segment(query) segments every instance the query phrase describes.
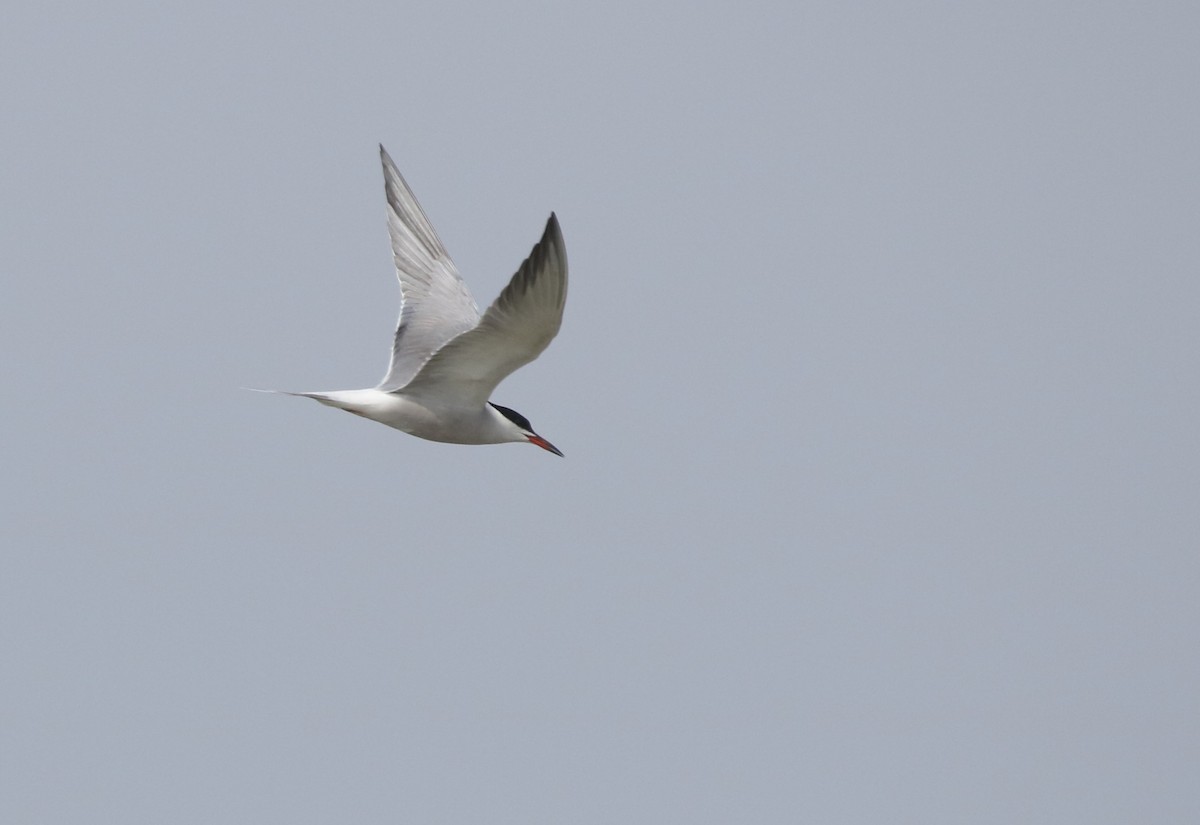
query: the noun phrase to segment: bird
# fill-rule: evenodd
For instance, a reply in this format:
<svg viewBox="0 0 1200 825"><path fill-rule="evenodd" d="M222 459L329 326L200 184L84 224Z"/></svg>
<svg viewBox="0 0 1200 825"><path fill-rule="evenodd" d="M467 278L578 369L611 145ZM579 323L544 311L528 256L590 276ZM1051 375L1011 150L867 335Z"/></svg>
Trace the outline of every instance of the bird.
<svg viewBox="0 0 1200 825"><path fill-rule="evenodd" d="M379 145L386 195L387 223L401 295L401 309L394 336L389 366L383 379L375 388L318 392L267 391L311 399L430 441L460 444L530 443L561 457L563 453L534 430L529 420L515 410L489 401L494 388L508 375L537 358L555 337L561 326L567 291L568 268L565 244L556 214L552 211L541 238L496 299L481 316L468 288L421 206L383 145Z"/></svg>

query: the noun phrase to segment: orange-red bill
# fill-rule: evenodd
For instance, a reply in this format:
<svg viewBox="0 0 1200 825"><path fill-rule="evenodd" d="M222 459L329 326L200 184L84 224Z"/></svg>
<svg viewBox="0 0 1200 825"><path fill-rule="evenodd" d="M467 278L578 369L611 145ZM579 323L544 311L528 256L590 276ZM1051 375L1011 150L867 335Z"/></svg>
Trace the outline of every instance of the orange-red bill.
<svg viewBox="0 0 1200 825"><path fill-rule="evenodd" d="M527 435L529 442L536 445L561 457L563 456L563 453L545 439L537 435Z"/></svg>

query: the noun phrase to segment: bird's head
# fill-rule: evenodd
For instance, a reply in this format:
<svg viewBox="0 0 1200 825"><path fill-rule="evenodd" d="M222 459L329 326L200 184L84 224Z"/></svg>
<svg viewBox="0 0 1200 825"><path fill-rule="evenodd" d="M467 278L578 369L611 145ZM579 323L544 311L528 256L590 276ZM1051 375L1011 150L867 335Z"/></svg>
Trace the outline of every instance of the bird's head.
<svg viewBox="0 0 1200 825"><path fill-rule="evenodd" d="M490 406L506 421L513 437L513 441L526 441L562 457L563 453L533 430L529 420L519 413L509 408L489 402Z"/></svg>

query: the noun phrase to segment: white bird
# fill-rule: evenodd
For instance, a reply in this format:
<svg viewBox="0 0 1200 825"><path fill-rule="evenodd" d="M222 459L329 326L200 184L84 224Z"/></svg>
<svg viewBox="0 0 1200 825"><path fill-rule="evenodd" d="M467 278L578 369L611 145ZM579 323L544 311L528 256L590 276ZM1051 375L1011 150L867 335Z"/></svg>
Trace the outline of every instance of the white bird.
<svg viewBox="0 0 1200 825"><path fill-rule="evenodd" d="M401 308L388 371L379 385L372 389L285 393L310 398L428 440L463 444L529 442L562 457L563 453L533 430L528 419L516 411L488 401L495 387L512 372L539 357L560 329L566 296L568 271L564 240L556 217L552 212L542 237L499 296L481 317L468 289L420 205L386 151L380 146L386 193L388 226L401 295Z"/></svg>

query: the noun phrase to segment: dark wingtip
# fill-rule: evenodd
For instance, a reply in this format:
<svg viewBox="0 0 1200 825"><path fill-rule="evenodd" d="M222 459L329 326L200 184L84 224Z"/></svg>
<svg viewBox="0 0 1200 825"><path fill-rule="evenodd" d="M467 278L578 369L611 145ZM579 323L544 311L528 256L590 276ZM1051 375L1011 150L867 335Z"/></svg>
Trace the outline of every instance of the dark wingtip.
<svg viewBox="0 0 1200 825"><path fill-rule="evenodd" d="M538 245L538 248L544 248L550 246L556 247L559 255L565 264L565 242L556 213L552 211L547 223L541 240ZM539 250L535 248L535 252Z"/></svg>

